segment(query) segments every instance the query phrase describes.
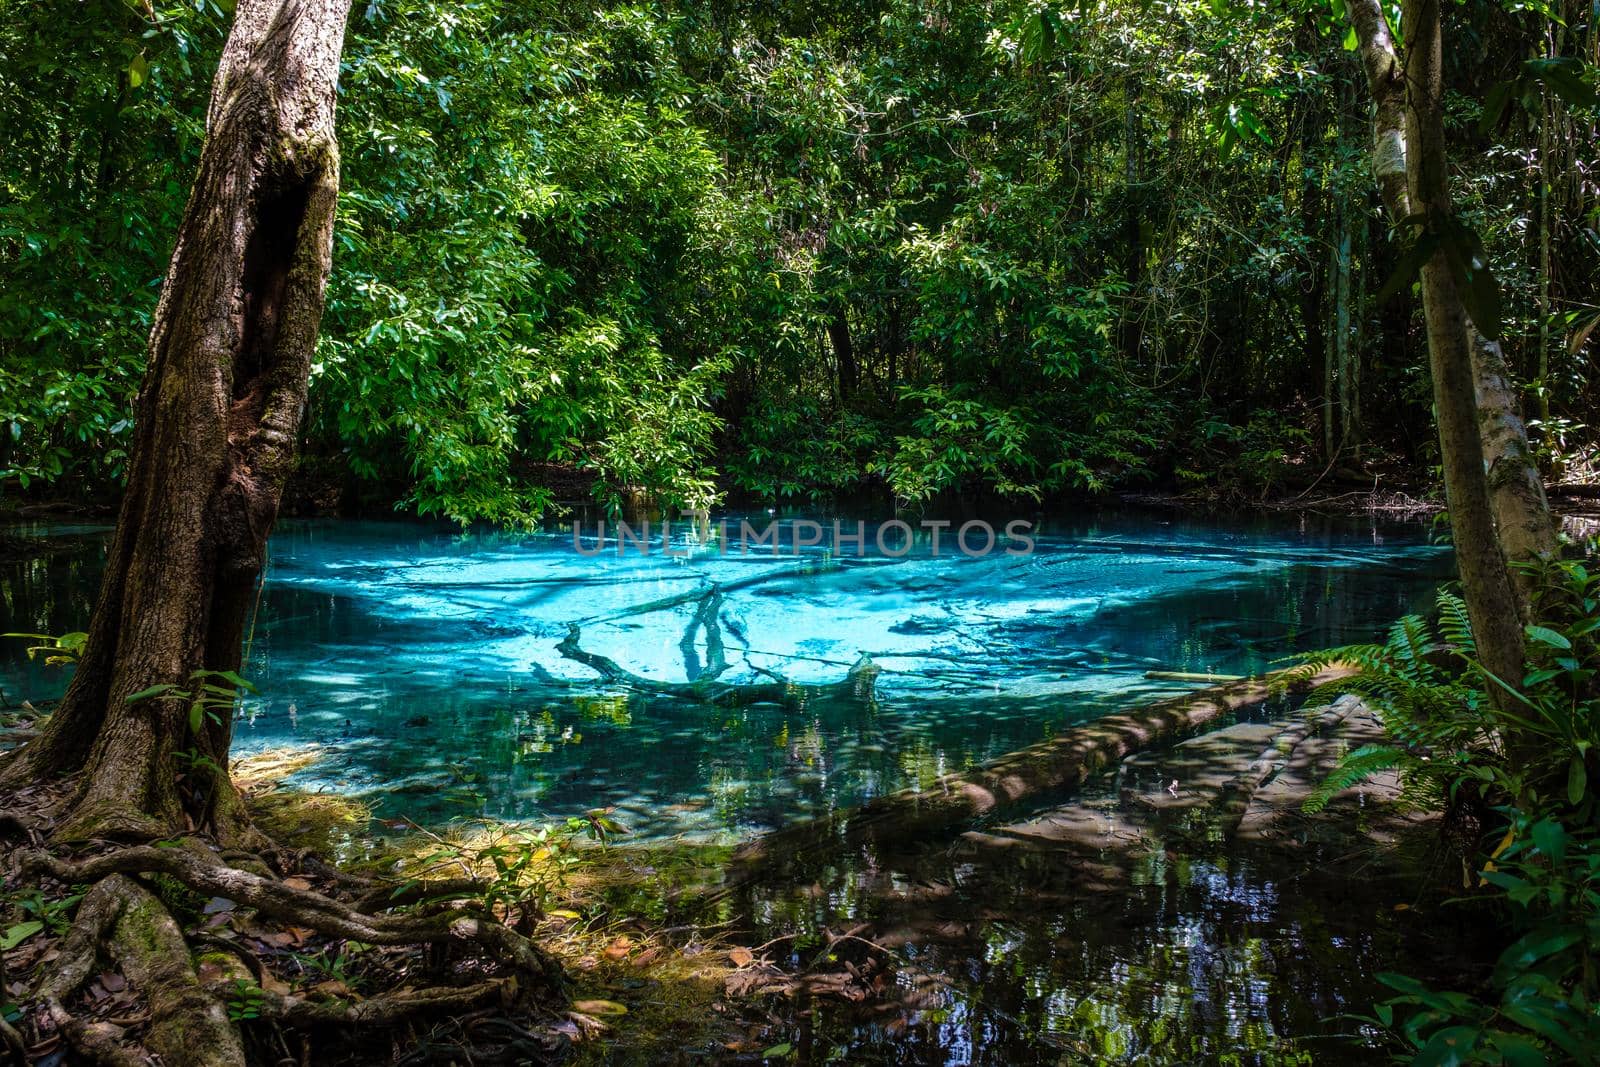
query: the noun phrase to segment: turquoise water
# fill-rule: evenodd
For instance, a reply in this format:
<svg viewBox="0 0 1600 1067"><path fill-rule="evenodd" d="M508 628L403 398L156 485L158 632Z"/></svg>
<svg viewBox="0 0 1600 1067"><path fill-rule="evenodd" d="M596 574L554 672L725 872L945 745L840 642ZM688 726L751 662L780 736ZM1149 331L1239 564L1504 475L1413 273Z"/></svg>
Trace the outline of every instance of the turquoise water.
<svg viewBox="0 0 1600 1067"><path fill-rule="evenodd" d="M926 536L898 559L877 552L870 523L865 555L809 546L798 556L697 547L674 526L676 557L638 552L580 555L567 528L533 535L467 532L405 522L285 521L276 536L244 671L262 690L242 707L237 751L314 746L321 757L295 783L364 796L384 815L440 820L465 814L536 820L607 806L638 834L740 837L982 762L1116 707L1184 686L1145 680L1146 670L1252 673L1294 651L1374 638L1396 615L1426 609L1452 561L1419 526L1305 518L1216 523L1149 512L1109 511L1040 521L1031 555L932 553ZM0 629L59 633L86 627L105 533L57 526L17 528L39 551L0 563ZM609 683L559 650L571 624L580 625L580 646L651 682L687 682L723 659L722 683L793 682L788 703L717 707ZM17 642L0 649L0 686L8 699L55 696L65 685L62 673L26 661ZM823 691L865 654L882 670L870 695ZM723 589L720 605L705 605L712 585Z"/></svg>

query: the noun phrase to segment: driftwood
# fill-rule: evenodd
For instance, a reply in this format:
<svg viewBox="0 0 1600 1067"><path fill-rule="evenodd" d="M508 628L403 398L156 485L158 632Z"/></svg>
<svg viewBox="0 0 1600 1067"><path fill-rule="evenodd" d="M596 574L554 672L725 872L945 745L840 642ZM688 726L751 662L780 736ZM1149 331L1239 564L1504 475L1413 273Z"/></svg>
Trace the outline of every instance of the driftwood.
<svg viewBox="0 0 1600 1067"><path fill-rule="evenodd" d="M1090 777L1133 753L1244 707L1262 703L1284 687L1300 693L1354 673L1353 668L1335 665L1309 677L1303 667L1172 698L1070 729L1045 742L1019 750L972 772L945 776L927 790L908 789L873 800L855 810L803 823L758 839L736 852L735 863L748 867L784 862L820 849L870 844L889 847L919 843L966 828L1025 800L1077 787Z"/></svg>
<svg viewBox="0 0 1600 1067"><path fill-rule="evenodd" d="M574 623L559 648L563 656L595 669L609 683L625 686L638 692L724 707L742 707L760 704L799 705L814 695L867 699L871 697L879 667L864 655L850 669L842 681L817 685L797 684L771 672L755 668L770 677L770 682L730 683L717 680L726 666L703 672L696 680L679 683L646 678L626 670L609 657L584 650L580 646L581 628Z"/></svg>
<svg viewBox="0 0 1600 1067"><path fill-rule="evenodd" d="M623 686L643 694L666 697L722 707L743 707L761 704L797 706L814 696L851 699L871 699L880 669L866 653L860 656L839 682L816 684L797 684L769 670L747 663L751 669L769 681L733 684L719 679L729 668L721 618L722 592L736 583L728 583L641 605L625 614L631 616L689 604L697 605L678 645L684 657L686 682L673 682L647 678L627 670L610 657L581 648L582 624L572 622L558 649L564 657L593 669L608 683ZM697 639L702 630L706 636L705 662L701 663ZM788 570L780 576L796 573Z"/></svg>

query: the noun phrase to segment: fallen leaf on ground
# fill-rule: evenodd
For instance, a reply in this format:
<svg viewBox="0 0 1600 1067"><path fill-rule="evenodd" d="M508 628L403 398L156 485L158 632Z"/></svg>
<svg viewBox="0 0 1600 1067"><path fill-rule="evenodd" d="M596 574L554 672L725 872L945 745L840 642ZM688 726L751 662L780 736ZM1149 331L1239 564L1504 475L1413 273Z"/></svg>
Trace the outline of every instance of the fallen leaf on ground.
<svg viewBox="0 0 1600 1067"><path fill-rule="evenodd" d="M597 999L575 1001L572 1005L573 1010L579 1013L587 1015L620 1015L627 1014L628 1010L626 1006L614 1001Z"/></svg>

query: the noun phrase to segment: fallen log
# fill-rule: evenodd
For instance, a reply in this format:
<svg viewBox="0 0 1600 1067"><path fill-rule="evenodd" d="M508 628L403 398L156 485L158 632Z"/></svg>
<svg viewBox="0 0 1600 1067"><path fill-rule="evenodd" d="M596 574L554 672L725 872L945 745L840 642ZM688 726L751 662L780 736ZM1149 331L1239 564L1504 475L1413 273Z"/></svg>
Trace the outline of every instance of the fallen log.
<svg viewBox="0 0 1600 1067"><path fill-rule="evenodd" d="M1147 670L1142 677L1149 680L1174 681L1200 683L1213 685L1245 681L1247 676L1224 674L1187 672L1159 670Z"/></svg>
<svg viewBox="0 0 1600 1067"><path fill-rule="evenodd" d="M741 848L734 856L735 864L749 867L786 862L824 847L832 849L870 844L891 847L913 845L968 827L1024 800L1077 787L1097 772L1117 764L1128 755L1244 707L1262 703L1280 691L1305 692L1356 673L1353 667L1334 665L1313 674L1299 667L1175 697L1080 726L966 773L943 776L930 789L908 789L876 799L856 809L824 817L769 834Z"/></svg>

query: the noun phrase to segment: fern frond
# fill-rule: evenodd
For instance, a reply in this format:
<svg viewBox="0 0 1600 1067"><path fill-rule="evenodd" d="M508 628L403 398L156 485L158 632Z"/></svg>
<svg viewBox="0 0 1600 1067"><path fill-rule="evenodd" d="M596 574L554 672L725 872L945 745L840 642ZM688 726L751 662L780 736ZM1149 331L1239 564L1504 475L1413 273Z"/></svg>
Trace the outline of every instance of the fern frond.
<svg viewBox="0 0 1600 1067"><path fill-rule="evenodd" d="M1427 658L1429 648L1433 643L1433 634L1427 622L1419 616L1409 615L1401 618L1391 627L1388 649L1399 672L1412 682L1425 683L1434 680L1434 671Z"/></svg>
<svg viewBox="0 0 1600 1067"><path fill-rule="evenodd" d="M1471 657L1476 654L1476 646L1465 604L1461 598L1442 590L1437 599L1440 615L1439 629L1445 640L1458 652L1464 656Z"/></svg>
<svg viewBox="0 0 1600 1067"><path fill-rule="evenodd" d="M1403 776L1409 777L1406 772L1423 764L1420 758L1403 748L1386 745L1366 745L1347 753L1340 761L1338 767L1303 801L1302 810L1311 815L1322 811L1337 794L1383 771L1399 768Z"/></svg>

